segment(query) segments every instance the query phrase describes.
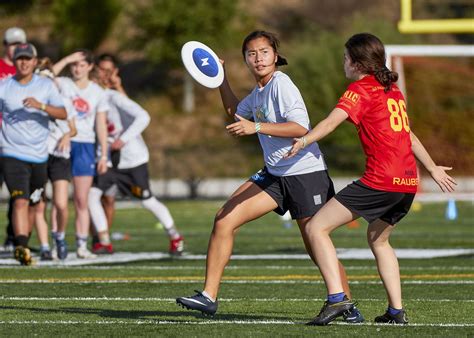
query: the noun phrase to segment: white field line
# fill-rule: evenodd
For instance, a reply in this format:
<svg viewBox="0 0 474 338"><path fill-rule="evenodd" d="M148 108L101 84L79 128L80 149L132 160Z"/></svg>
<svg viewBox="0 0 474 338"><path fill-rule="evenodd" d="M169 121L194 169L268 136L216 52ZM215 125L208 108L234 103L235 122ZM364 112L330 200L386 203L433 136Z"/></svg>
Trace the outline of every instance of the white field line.
<svg viewBox="0 0 474 338"><path fill-rule="evenodd" d="M3 284L76 284L80 285L85 284L128 284L132 283L153 284L189 284L202 283L204 279L197 278L194 280L171 280L149 279L118 279L96 280L86 281L88 280L66 279L61 280L39 279L16 279L0 280L0 285ZM221 284L323 284L323 280L250 280L243 279L239 280L223 280ZM474 280L438 280L434 281L424 280L403 280L401 284L439 285L474 284ZM381 284L381 281L367 281L350 281L349 284L360 285L376 285Z"/></svg>
<svg viewBox="0 0 474 338"><path fill-rule="evenodd" d="M161 252L138 252L134 253L126 252L117 252L112 255L103 255L93 259L78 259L75 253L71 253L66 261L37 261L37 266L58 266L71 265L69 266L100 264L113 264L137 261L169 259L169 254ZM474 254L474 249L469 248L447 249L417 249L404 248L395 250L398 258L403 259L424 259L442 257L454 257L464 255L470 255ZM262 254L260 255L232 255L231 260L239 261L254 260L304 260L309 261L309 256L306 254ZM357 248L338 248L337 252L339 259L373 260L374 256L369 249ZM206 255L184 254L175 260L206 260ZM7 265L18 266L18 262L11 257L6 258L0 258L0 265Z"/></svg>
<svg viewBox="0 0 474 338"><path fill-rule="evenodd" d="M69 325L73 324L92 325L115 325L119 324L126 325L212 325L227 324L250 325L265 325L269 324L274 325L303 325L305 322L300 322L284 320L250 320L246 321L242 320L215 320L193 321L155 321L149 320L127 321L122 320L110 321L103 320L97 321L58 320L31 321L10 320L12 321L0 321L0 325L19 325ZM371 323L347 324L340 322L334 322L335 325L352 326L365 326L388 327L396 329L401 328L405 329L411 327L474 327L474 323L411 323L407 325L396 325Z"/></svg>
<svg viewBox="0 0 474 338"><path fill-rule="evenodd" d="M167 271L180 270L205 270L205 266L157 266L136 266L124 265L102 266L78 266L59 265L55 266L32 266L27 269L54 269L87 270L163 270ZM251 269L262 270L288 270L292 269L301 270L314 270L315 266L282 265L237 265L226 267L226 270L247 270ZM462 270L466 271L470 270L474 270L474 266L411 266L405 267L401 266L401 271L421 271L426 270L441 271ZM375 270L378 268L374 265L369 266L345 266L345 270ZM0 265L0 270L16 268L19 266L5 266Z"/></svg>
<svg viewBox="0 0 474 338"><path fill-rule="evenodd" d="M0 296L0 301L118 301L143 302L141 301L150 302L170 302L174 303L177 299L173 298L143 297L8 297ZM318 298L291 298L287 299L281 298L259 298L255 299L233 298L220 298L218 302L243 302L241 301L250 302L304 302L323 301L326 299ZM460 300L456 299L408 299L404 299L405 302L441 302L474 303L474 299L464 299ZM386 301L385 298L375 299L377 298L357 298L357 301L374 302Z"/></svg>

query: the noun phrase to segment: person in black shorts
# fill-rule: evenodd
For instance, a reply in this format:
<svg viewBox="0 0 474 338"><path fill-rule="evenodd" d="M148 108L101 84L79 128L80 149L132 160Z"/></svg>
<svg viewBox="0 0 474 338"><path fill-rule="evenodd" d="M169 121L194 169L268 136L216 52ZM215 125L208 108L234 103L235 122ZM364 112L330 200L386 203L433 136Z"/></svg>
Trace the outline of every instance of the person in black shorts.
<svg viewBox="0 0 474 338"><path fill-rule="evenodd" d="M109 108L107 116L108 132L108 137L110 145L110 160L108 164L111 170L104 175L98 175L94 181L94 185L90 191L88 204L92 220L99 239L93 246L92 251L97 254L108 254L113 253L113 247L110 238L109 230L110 226L111 214L110 201L115 201L109 190L117 185L122 193L133 196L140 199L144 207L154 214L157 219L162 225L170 240L169 253L173 255L181 255L184 249L184 238L179 232L167 207L156 198L150 191L148 170L149 152L145 142L141 134L150 123L150 116L141 106L131 99L118 90L110 88L113 82L116 86L118 79L114 61L109 57L101 57L98 67L99 80L105 84ZM108 209L105 211L100 199L107 193ZM108 80L115 74L112 83Z"/></svg>
<svg viewBox="0 0 474 338"><path fill-rule="evenodd" d="M219 88L225 112L236 121L226 127L231 135L240 136L256 134L262 147L265 167L240 186L216 214L207 252L206 273L203 291L189 297L180 297L176 300L178 304L188 309L200 311L206 314L214 315L218 306L217 297L224 270L231 256L234 239L239 227L272 211L282 215L289 210L293 219L298 223L307 252L314 261L314 256L306 235L307 222L335 193L322 153L317 144L313 144L294 158L288 159L282 158L291 148L293 138L305 135L310 128L309 117L302 97L298 89L287 75L279 70L279 66L287 65L287 61L278 52L279 41L274 34L263 31L254 31L245 38L242 45L242 54L248 68L256 81L256 86L250 94L242 100L238 99L233 92L226 77ZM364 319L357 308L350 306L350 321L360 322ZM345 292L350 293L344 268L339 264L339 274L344 283Z"/></svg>
<svg viewBox="0 0 474 338"><path fill-rule="evenodd" d="M384 314L375 318L376 323L408 324L408 320L402 305L400 275L397 257L389 242L390 236L396 225L408 212L415 196L418 184L416 158L420 161L443 191L452 192L456 184L455 180L445 172L453 168L436 165L424 147L411 129L406 109L406 104L403 94L396 85L398 74L389 70L385 65L385 50L381 41L374 35L368 33L354 34L345 44L344 69L347 78L354 80L348 87L331 113L306 135L294 140L294 144L287 157L291 158L308 145L321 139L329 134L339 125L346 120L356 125L361 143L367 158L365 171L362 178L354 182L336 194L308 223L307 234L328 291L328 298L320 312L307 324L314 325L325 325L344 314L351 305L344 292L338 270L338 262L335 248L330 237L333 230L362 216L368 223L367 236L369 245L376 259L377 267L388 297L388 308Z"/></svg>
<svg viewBox="0 0 474 338"><path fill-rule="evenodd" d="M34 70L37 64L37 55L35 47L31 44L25 43L17 46L13 57L16 70L16 75L0 83L0 109L3 113L2 132L3 146L2 150L4 179L11 196L14 200L13 221L15 236L15 258L23 265L30 265L32 260L28 245L28 241L31 230L28 214L29 204L38 204L42 197L47 178L46 173L46 163L48 156L46 140L49 133L48 124L50 119L65 119L67 115L62 99L52 80L35 75Z"/></svg>

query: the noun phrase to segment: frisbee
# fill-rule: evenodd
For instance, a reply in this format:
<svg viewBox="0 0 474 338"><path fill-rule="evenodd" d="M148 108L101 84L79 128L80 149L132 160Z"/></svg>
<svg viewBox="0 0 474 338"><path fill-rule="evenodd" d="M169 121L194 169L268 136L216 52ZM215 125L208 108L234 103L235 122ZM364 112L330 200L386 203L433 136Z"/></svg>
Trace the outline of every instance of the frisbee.
<svg viewBox="0 0 474 338"><path fill-rule="evenodd" d="M183 45L181 52L182 61L187 71L197 82L206 87L211 88L217 88L222 84L224 77L224 71L222 65L219 61L219 59L215 53L209 47L202 43L197 41L189 41Z"/></svg>

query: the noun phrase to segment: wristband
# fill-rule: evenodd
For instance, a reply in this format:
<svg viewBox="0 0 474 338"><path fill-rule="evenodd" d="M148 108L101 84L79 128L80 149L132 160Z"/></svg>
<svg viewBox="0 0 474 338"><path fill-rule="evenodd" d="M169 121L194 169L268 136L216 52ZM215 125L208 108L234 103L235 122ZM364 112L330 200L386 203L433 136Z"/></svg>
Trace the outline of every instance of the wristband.
<svg viewBox="0 0 474 338"><path fill-rule="evenodd" d="M41 106L41 108L39 108L43 111L46 111L46 104L42 103Z"/></svg>
<svg viewBox="0 0 474 338"><path fill-rule="evenodd" d="M255 125L255 130L258 134L260 132L261 126L260 122L256 122Z"/></svg>
<svg viewBox="0 0 474 338"><path fill-rule="evenodd" d="M301 148L305 148L307 145L307 141L305 136L304 135L301 139L303 143L303 147Z"/></svg>
<svg viewBox="0 0 474 338"><path fill-rule="evenodd" d="M101 156L100 160L108 160L108 157L106 156Z"/></svg>

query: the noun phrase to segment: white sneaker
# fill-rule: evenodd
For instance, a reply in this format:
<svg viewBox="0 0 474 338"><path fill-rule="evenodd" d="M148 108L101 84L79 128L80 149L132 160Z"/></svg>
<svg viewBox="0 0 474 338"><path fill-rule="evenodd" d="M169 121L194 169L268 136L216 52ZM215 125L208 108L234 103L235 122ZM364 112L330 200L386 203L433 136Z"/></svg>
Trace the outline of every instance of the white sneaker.
<svg viewBox="0 0 474 338"><path fill-rule="evenodd" d="M78 248L76 252L77 253L77 257L83 259L92 259L97 258L97 255L94 254L87 249L88 248L82 247L84 248Z"/></svg>

